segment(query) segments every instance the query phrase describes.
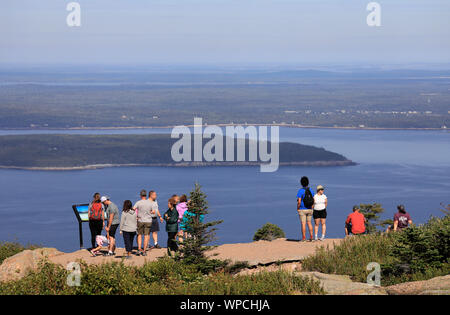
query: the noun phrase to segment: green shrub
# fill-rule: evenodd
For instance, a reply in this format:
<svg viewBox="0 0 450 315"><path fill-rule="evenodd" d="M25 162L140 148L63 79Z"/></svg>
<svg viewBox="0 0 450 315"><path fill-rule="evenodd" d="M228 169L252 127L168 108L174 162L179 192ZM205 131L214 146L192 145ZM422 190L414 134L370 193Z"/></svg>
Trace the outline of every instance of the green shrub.
<svg viewBox="0 0 450 315"><path fill-rule="evenodd" d="M322 246L316 250L316 254L306 258L302 263L303 270L318 271L323 273L348 275L355 281L365 282L369 273L366 269L367 263L374 262L383 263L387 258L387 248L393 241L392 235L368 234L369 235L354 236L348 237L343 240L332 248Z"/></svg>
<svg viewBox="0 0 450 315"><path fill-rule="evenodd" d="M286 237L284 232L281 228L274 224L268 223L264 224L261 228L257 230L253 238L254 241L264 240L271 241L278 238L282 238Z"/></svg>
<svg viewBox="0 0 450 315"><path fill-rule="evenodd" d="M383 275L386 277L397 277L403 279L407 279L415 277L424 278L420 275L425 275L430 274L434 275L448 272L450 252L450 218L448 215L443 218L431 218L424 226L413 226L404 230L400 233L394 233L393 236L395 241L389 246L388 250L389 262L382 264Z"/></svg>
<svg viewBox="0 0 450 315"><path fill-rule="evenodd" d="M403 282L429 279L438 276L449 274L450 220L448 215L441 219L433 218L426 224L422 226L408 228L400 232L385 234L376 233L367 235L348 237L333 248L323 246L317 250L315 254L305 259L302 264L302 268L306 270L349 275L355 281L365 282L370 271L365 270L368 262L376 262L381 265L382 275L381 279L382 285L389 285Z"/></svg>
<svg viewBox="0 0 450 315"><path fill-rule="evenodd" d="M27 249L35 249L39 247L39 246L34 245L30 245L24 246L18 243L14 242L0 242L0 264L7 258L12 256Z"/></svg>

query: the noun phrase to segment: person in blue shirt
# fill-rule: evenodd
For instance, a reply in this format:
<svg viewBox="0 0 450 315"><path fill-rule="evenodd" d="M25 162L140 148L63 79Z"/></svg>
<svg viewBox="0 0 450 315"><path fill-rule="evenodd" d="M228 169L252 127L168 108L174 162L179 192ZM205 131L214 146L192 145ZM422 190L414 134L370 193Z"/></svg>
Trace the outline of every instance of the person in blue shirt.
<svg viewBox="0 0 450 315"><path fill-rule="evenodd" d="M314 201L314 192L308 187L309 183L309 177L303 176L300 181L302 188L299 189L297 195L297 211L300 218L301 223L302 237L302 241L306 241L306 224L308 224L308 228L310 235L310 241L314 240L313 239L313 235L312 218L313 212L312 208Z"/></svg>

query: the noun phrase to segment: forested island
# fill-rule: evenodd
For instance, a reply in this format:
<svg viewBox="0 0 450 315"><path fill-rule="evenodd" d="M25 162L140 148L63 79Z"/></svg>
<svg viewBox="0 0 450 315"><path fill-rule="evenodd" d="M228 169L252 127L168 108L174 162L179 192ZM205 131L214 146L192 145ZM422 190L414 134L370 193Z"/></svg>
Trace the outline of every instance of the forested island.
<svg viewBox="0 0 450 315"><path fill-rule="evenodd" d="M183 166L187 167L198 166L226 166L261 165L260 157L255 161L248 161L249 140L245 142L246 161L216 161L208 162L204 160L200 161L186 161L175 162L171 156L172 145L179 139L172 139L169 134L153 134L149 135L24 135L0 136L0 168L9 168L53 170L62 170L83 169L120 166ZM327 166L350 165L356 164L342 155L312 146L294 143L282 142L279 146L279 165ZM270 152L271 145L269 141L268 146ZM238 154L236 148L234 155ZM224 138L224 149L226 139ZM208 141L203 140L203 144Z"/></svg>

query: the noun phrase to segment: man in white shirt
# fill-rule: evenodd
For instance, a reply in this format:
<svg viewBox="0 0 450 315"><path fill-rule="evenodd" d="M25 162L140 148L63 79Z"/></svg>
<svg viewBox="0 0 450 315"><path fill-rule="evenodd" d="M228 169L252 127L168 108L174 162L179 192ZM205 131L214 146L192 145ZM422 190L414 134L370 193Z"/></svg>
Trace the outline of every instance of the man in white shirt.
<svg viewBox="0 0 450 315"><path fill-rule="evenodd" d="M152 210L152 203L146 198L147 196L146 190L141 190L140 195L142 200L137 201L134 206L133 209L137 211L137 232L138 254L144 256L148 255L146 253L150 238L150 231L152 223L151 208ZM142 235L144 239L143 246L142 248Z"/></svg>

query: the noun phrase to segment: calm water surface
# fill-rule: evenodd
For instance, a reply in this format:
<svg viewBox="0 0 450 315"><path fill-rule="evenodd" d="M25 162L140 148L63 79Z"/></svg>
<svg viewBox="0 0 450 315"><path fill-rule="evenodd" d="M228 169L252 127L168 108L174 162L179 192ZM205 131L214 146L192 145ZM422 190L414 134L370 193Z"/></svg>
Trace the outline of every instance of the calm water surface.
<svg viewBox="0 0 450 315"><path fill-rule="evenodd" d="M95 191L109 195L120 208L124 199L138 200L138 190L143 188L157 190L160 209L165 210L167 199L174 193L180 194L189 192L197 180L207 194L211 213L210 219L221 219L225 222L219 226L217 243L250 242L256 229L267 222L275 223L284 229L289 238L299 238L299 222L295 209L295 197L300 176L306 175L310 177L312 187L322 183L326 188L325 193L329 198L328 237L343 237L343 221L354 203L380 202L386 210L384 218L392 217L397 203L404 203L415 222L424 222L432 215L440 215L440 203L450 203L450 139L448 131L411 131L350 130L309 129L280 128L281 141L291 141L318 146L340 153L360 164L348 167L283 167L274 173L259 173L259 167L207 167L201 168L133 167L61 172L10 170L0 170L0 213L2 217L0 240L19 241L25 243L36 243L68 251L77 249L79 245L77 223L71 208L71 204L88 202ZM170 129L136 129L132 130L100 130L40 131L40 133L107 134L113 133L133 134L170 132ZM0 134L31 134L37 131L3 131ZM84 229L85 245L89 244L89 232L86 224ZM166 244L166 232L160 232L160 243ZM123 241L119 235L118 240L119 246L123 246Z"/></svg>

